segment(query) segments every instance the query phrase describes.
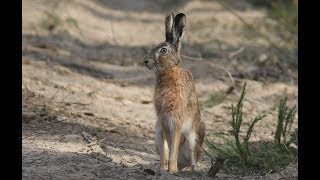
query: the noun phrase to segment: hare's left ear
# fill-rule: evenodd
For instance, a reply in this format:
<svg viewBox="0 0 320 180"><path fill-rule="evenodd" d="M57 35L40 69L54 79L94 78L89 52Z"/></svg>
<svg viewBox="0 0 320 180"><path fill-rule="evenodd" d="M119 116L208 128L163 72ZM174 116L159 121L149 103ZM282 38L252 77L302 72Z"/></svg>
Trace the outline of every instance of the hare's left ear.
<svg viewBox="0 0 320 180"><path fill-rule="evenodd" d="M181 44L180 41L182 36L183 36L185 29L186 22L186 18L184 14L182 13L180 13L176 15L174 19L173 30L173 46L174 44L178 52L180 51Z"/></svg>
<svg viewBox="0 0 320 180"><path fill-rule="evenodd" d="M174 14L172 13L168 13L165 19L165 30L166 42L173 43L173 28Z"/></svg>

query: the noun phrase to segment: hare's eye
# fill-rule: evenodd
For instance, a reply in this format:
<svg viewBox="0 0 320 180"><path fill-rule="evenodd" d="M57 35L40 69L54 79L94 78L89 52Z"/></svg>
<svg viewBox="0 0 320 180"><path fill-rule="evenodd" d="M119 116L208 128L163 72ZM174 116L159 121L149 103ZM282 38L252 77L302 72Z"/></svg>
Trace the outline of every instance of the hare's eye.
<svg viewBox="0 0 320 180"><path fill-rule="evenodd" d="M160 53L164 54L165 52L166 54L167 50L166 48L161 48L160 51Z"/></svg>

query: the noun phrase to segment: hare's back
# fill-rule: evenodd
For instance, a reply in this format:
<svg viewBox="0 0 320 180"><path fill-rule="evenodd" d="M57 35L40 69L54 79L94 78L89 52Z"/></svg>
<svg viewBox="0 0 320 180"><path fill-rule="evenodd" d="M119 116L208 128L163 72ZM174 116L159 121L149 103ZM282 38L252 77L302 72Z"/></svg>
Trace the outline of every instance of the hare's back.
<svg viewBox="0 0 320 180"><path fill-rule="evenodd" d="M198 97L197 95L195 86L193 77L191 73L188 69L183 69L183 80L184 94L186 107L191 114L195 114L194 113L198 114Z"/></svg>

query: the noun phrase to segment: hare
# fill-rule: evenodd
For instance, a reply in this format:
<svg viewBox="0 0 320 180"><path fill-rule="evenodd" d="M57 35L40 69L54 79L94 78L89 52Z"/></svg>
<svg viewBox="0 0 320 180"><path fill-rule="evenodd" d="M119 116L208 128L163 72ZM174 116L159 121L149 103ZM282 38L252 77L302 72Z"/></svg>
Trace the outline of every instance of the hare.
<svg viewBox="0 0 320 180"><path fill-rule="evenodd" d="M174 13L168 13L165 19L165 33L166 41L159 44L153 47L143 60L146 67L151 70L155 70L156 78L154 97L155 108L157 116L156 129L156 135L155 139L157 152L160 156L160 166L164 169L168 169L171 173L180 171L182 168L191 167L193 171L201 155L201 146L203 142L205 133L205 126L200 117L200 111L198 105L198 99L195 88L194 80L190 71L179 67L181 62L180 53L181 44L180 41L184 33L186 21L186 17L183 13L179 13L174 17Z"/></svg>

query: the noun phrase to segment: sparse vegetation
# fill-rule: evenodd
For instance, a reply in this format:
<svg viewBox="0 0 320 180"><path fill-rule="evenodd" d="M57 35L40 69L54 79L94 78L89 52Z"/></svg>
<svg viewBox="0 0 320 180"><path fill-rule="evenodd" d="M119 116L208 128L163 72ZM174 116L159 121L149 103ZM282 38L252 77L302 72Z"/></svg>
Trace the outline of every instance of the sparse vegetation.
<svg viewBox="0 0 320 180"><path fill-rule="evenodd" d="M78 29L79 29L78 21L75 18L69 17L64 20L62 19L58 16L53 13L49 12L45 12L45 16L40 23L40 27L47 30L51 31L55 29L56 28L61 25L66 24L70 25Z"/></svg>
<svg viewBox="0 0 320 180"><path fill-rule="evenodd" d="M234 173L243 175L256 174L264 174L276 172L293 162L297 162L297 157L298 153L296 149L289 147L290 143L297 141L297 128L292 134L290 132L296 111L296 107L290 108L286 106L286 98L280 100L280 104L278 108L278 124L276 129L275 142L263 142L249 143L250 138L256 123L263 119L266 115L258 115L251 123L242 142L239 135L243 119L243 114L242 110L246 84L245 82L241 95L235 108L232 104L232 122L231 120L232 130L231 134L217 134L224 140L225 144L219 147L208 140L205 141L207 144L212 155L218 158L222 158L227 159L222 169L227 173L233 172ZM289 134L291 134L291 138L288 142L286 139Z"/></svg>
<svg viewBox="0 0 320 180"><path fill-rule="evenodd" d="M61 20L58 16L53 14L54 13L46 12L45 13L45 18L41 21L40 26L41 27L47 30L51 31L55 29L55 28L61 24Z"/></svg>
<svg viewBox="0 0 320 180"><path fill-rule="evenodd" d="M79 28L78 23L78 22L75 18L69 17L65 20L68 24L75 26L73 27Z"/></svg>
<svg viewBox="0 0 320 180"><path fill-rule="evenodd" d="M221 103L225 100L226 96L224 93L219 92L215 94L212 94L207 100L200 102L200 106L202 107L209 108L217 105Z"/></svg>

